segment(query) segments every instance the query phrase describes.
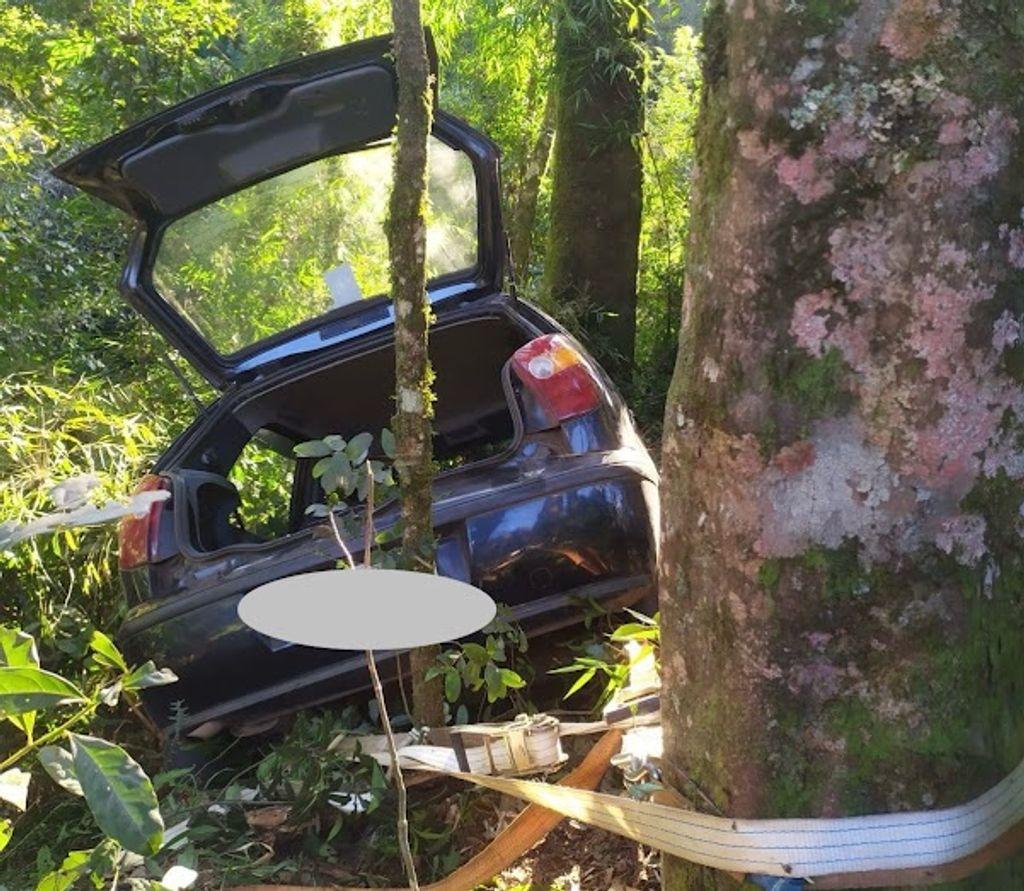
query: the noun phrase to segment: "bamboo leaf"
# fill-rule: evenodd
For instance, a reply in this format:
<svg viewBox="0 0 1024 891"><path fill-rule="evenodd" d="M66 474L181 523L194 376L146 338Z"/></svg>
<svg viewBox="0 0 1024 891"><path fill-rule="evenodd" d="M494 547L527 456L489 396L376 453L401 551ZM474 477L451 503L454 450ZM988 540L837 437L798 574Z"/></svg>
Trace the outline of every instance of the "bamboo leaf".
<svg viewBox="0 0 1024 891"><path fill-rule="evenodd" d="M586 685L596 675L596 668L591 667L585 671L580 676L570 688L562 699L568 699Z"/></svg>
<svg viewBox="0 0 1024 891"><path fill-rule="evenodd" d="M132 852L145 856L156 853L161 845L164 827L155 793L148 777L142 769L120 746L101 739L70 732L74 768L88 805L99 827L110 837Z"/></svg>

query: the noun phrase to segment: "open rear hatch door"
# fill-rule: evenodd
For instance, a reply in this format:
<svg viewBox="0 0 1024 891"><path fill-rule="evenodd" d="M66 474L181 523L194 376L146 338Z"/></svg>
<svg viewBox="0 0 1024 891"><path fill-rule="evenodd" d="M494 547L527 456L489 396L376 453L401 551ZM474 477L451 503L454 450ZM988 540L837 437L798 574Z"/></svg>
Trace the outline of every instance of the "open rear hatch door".
<svg viewBox="0 0 1024 891"><path fill-rule="evenodd" d="M391 52L390 35L322 52L253 75L179 104L85 151L55 168L54 174L128 213L138 225L122 281L124 296L214 385L221 388L322 348L389 326L394 315L389 299L385 217L392 175L390 142L396 118L397 83ZM454 117L437 112L430 147L427 249L428 295L438 309L497 291L501 284L504 250L498 199L498 151L490 141ZM428 33L428 46L436 84L436 55Z"/></svg>

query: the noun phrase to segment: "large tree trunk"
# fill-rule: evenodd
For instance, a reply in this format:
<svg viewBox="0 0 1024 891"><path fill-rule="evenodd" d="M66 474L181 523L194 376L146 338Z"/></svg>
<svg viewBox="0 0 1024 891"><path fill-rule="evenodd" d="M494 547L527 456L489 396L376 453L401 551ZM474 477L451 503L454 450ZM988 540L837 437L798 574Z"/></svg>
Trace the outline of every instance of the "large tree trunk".
<svg viewBox="0 0 1024 891"><path fill-rule="evenodd" d="M726 814L742 817L824 816L939 807L968 800L1009 771L1024 754L1024 550L1021 545L1024 486L1024 350L1019 342L1024 298L1024 81L1020 70L1022 25L1016 4L945 0L855 0L785 3L780 0L714 0L705 21L705 91L697 142L699 163L678 361L666 408L663 459L663 546L661 568L667 765L670 784L701 807L694 783ZM668 888L731 887L731 879L670 862L664 879ZM988 869L972 888L1022 888L1024 868L1019 858Z"/></svg>
<svg viewBox="0 0 1024 891"><path fill-rule="evenodd" d="M428 59L421 22L419 0L392 0L395 41L395 61L399 86L393 186L390 198L388 226L391 286L395 312L396 409L393 421L396 446L395 464L400 484L402 535L400 565L405 570L434 572L434 541L432 523L432 484L434 475L431 426L433 414L432 374L428 356L427 333L430 310L425 293L425 220L427 141L430 132L432 95ZM414 717L418 723L439 726L444 722L440 678L428 683L423 674L435 661L437 647L426 647L411 652L412 693Z"/></svg>
<svg viewBox="0 0 1024 891"><path fill-rule="evenodd" d="M555 53L555 88L557 92L557 119L553 163L549 240L545 260L545 292L555 308L566 300L584 305L586 330L599 357L617 380L628 382L633 360L636 318L636 286L641 207L642 171L638 141L643 125L643 54L638 31L642 15L634 15L638 5L626 0L565 0L557 6Z"/></svg>
<svg viewBox="0 0 1024 891"><path fill-rule="evenodd" d="M556 120L556 102L554 90L547 89L540 131L532 147L527 153L518 178L516 190L512 204L509 225L509 241L512 258L518 279L523 283L529 281L534 227L542 179L548 164Z"/></svg>

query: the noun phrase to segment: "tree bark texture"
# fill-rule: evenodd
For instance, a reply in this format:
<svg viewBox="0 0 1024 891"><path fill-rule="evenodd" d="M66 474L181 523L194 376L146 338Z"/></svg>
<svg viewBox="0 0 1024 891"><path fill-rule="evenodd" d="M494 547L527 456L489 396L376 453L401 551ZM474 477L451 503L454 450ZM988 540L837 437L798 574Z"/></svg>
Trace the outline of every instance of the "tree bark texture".
<svg viewBox="0 0 1024 891"><path fill-rule="evenodd" d="M399 86L393 184L389 206L388 235L392 297L395 311L396 408L393 423L396 445L395 465L400 485L402 536L399 566L406 570L434 572L434 541L432 523L432 484L434 475L431 424L433 413L433 375L429 361L427 338L430 310L425 291L425 214L428 137L431 129L432 99L429 63L422 26L419 0L392 0L391 7L394 26L394 54ZM416 722L436 726L443 724L441 681L426 682L423 671L435 660L436 646L411 654L413 712Z"/></svg>
<svg viewBox="0 0 1024 891"><path fill-rule="evenodd" d="M522 283L528 281L532 251L533 233L542 179L548 165L556 121L556 102L554 90L549 89L546 96L540 132L526 156L518 180L510 215L509 238L511 253L517 276Z"/></svg>
<svg viewBox="0 0 1024 891"><path fill-rule="evenodd" d="M636 319L636 285L642 199L642 171L639 138L643 125L644 58L635 4L621 0L561 0L557 8L555 48L556 134L552 160L552 189L549 236L545 261L544 291L555 311L568 302L583 310L584 328L602 362L617 380L627 383L633 362Z"/></svg>
<svg viewBox="0 0 1024 891"><path fill-rule="evenodd" d="M663 545L660 569L668 781L702 809L698 787L726 814L739 817L833 816L940 807L969 800L1010 771L1024 754L1024 549L1024 349L1020 337L1024 302L1024 20L1017 3L962 0L714 0L704 20L705 88L697 137L698 164L678 360L666 407L663 448ZM724 876L675 862L666 864L667 889L736 887ZM994 866L962 888L1024 888L1024 861L1019 857Z"/></svg>

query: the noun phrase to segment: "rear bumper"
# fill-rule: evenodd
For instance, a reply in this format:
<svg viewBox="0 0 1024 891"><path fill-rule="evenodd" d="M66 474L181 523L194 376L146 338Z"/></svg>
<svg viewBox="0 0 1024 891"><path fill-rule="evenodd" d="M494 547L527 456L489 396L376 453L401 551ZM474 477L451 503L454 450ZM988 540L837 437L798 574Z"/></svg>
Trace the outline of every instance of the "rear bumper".
<svg viewBox="0 0 1024 891"><path fill-rule="evenodd" d="M508 607L529 633L538 634L582 620L581 600L595 600L614 606L635 602L652 592L657 540L657 489L655 476L644 455L604 454L603 460L574 462L555 474L548 465L536 474L482 491L440 493L435 506L439 573L473 583ZM124 623L120 637L127 654L134 659L152 659L175 670L180 680L175 684L146 692L146 708L159 726L170 724L173 703L183 700L188 714L176 722L186 731L209 721L236 723L260 720L356 692L368 683L362 654L272 643L243 625L237 617L237 603L248 590L273 579L333 566L338 554L332 541L312 538L239 561L235 558L190 568L189 593L150 603ZM382 653L382 668L393 674L395 660ZM208 582L200 591L192 587L200 577Z"/></svg>

